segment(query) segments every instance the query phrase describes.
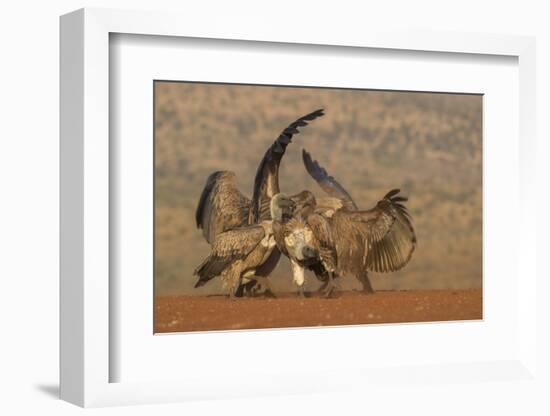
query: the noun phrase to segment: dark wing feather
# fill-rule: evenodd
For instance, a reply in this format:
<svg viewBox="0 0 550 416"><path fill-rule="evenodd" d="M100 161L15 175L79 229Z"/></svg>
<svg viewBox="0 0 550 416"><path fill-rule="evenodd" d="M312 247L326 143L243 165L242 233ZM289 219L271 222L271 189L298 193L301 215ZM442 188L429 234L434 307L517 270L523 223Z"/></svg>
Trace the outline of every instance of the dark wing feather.
<svg viewBox="0 0 550 416"><path fill-rule="evenodd" d="M236 186L233 173L226 171L218 171L210 175L207 180L199 201L195 215L197 228L202 229L205 239L211 244L213 243L216 235L236 227L247 225L250 200L240 193Z"/></svg>
<svg viewBox="0 0 550 416"><path fill-rule="evenodd" d="M330 176L327 172L317 161L312 159L311 155L304 149L302 153L303 162L306 169L309 174L328 195L340 199L348 210L357 210L357 206L347 191L339 183L334 177Z"/></svg>
<svg viewBox="0 0 550 416"><path fill-rule="evenodd" d="M254 183L254 189L249 218L249 224L254 224L262 220L267 220L271 219L269 211L269 202L274 195L280 192L278 173L281 160L285 152L287 146L292 140L293 135L299 133L298 127L308 126L308 122L324 115L323 109L319 109L298 119L286 127L279 136L268 149L265 154L258 167Z"/></svg>
<svg viewBox="0 0 550 416"><path fill-rule="evenodd" d="M199 279L194 287L200 287L213 278L220 275L230 264L237 260L246 258L257 246L265 236L265 231L263 227L259 226L250 226L242 227L227 231L217 235L212 245L211 252L209 256L200 264L194 272L194 275L198 275Z"/></svg>
<svg viewBox="0 0 550 416"><path fill-rule="evenodd" d="M256 268L255 273L256 276L262 276L266 277L270 275L276 267L280 259L281 255L280 250L276 247L274 247L272 252L266 261L258 267Z"/></svg>
<svg viewBox="0 0 550 416"><path fill-rule="evenodd" d="M352 219L356 221L366 240L365 254L365 262L368 269L377 272L389 272L399 270L408 263L416 246L416 237L409 213L402 203L405 199L398 196L399 190L395 189L389 192L373 209L366 211L358 211L352 214Z"/></svg>

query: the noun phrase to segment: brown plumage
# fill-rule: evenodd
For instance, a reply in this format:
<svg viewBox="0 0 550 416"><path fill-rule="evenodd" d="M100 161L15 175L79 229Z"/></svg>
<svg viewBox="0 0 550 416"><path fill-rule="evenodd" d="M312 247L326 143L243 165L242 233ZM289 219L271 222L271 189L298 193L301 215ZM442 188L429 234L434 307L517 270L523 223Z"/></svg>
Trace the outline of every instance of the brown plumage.
<svg viewBox="0 0 550 416"><path fill-rule="evenodd" d="M204 237L208 243L212 244L216 236L223 232L237 227L247 225L251 201L238 190L236 183L236 177L234 173L230 171L217 171L210 175L202 192L196 212L196 222L198 229L202 228Z"/></svg>
<svg viewBox="0 0 550 416"><path fill-rule="evenodd" d="M336 270L336 254L331 236L331 231L327 221L319 215L314 214L305 219L299 216L292 218L285 222L273 221L273 227L274 239L281 251L292 260L303 266L307 266L319 260L325 269L332 272Z"/></svg>
<svg viewBox="0 0 550 416"><path fill-rule="evenodd" d="M372 292L372 287L368 278L368 271L389 272L399 270L408 263L416 246L416 238L409 214L404 204L407 198L398 195L399 190L395 189L389 192L370 210L357 210L356 205L346 190L315 161L310 156L304 149L303 158L306 169L332 199L341 201L341 207L333 201L334 208L319 205L312 192L304 191L290 198L298 204L294 214L302 218L306 228L310 229L314 236L310 241L314 249L321 250L321 241L330 246L336 266L332 271L324 265L328 262L320 259L303 266L314 271L319 280L328 281L333 270L339 275L353 274L362 283L365 291Z"/></svg>
<svg viewBox="0 0 550 416"><path fill-rule="evenodd" d="M315 111L296 120L286 127L279 136L266 151L258 167L255 178L253 196L252 200L243 195L236 186L236 175L230 171L218 171L211 174L208 178L201 194L195 215L197 228L202 229L205 239L211 244L217 234L236 227L251 224L255 224L262 220L271 220L269 212L269 202L274 195L280 192L278 173L279 166L286 149L295 134L299 133L298 127L307 126L308 122L324 115L323 109Z"/></svg>
<svg viewBox="0 0 550 416"><path fill-rule="evenodd" d="M194 274L200 277L194 287L200 287L216 276L221 276L225 288L229 290L230 296L234 295L242 280L256 279L256 268L268 260L275 247L275 243L272 230L271 221L263 221L258 225L240 227L218 234L213 242L210 254L196 270Z"/></svg>
<svg viewBox="0 0 550 416"><path fill-rule="evenodd" d="M338 257L338 271L342 274L348 273L357 274L366 269L372 271L383 273L396 271L404 267L409 261L416 246L416 236L407 210L403 203L408 199L398 195L400 191L395 189L386 194L372 209L363 211L350 211L343 209L335 212L333 216L329 219Z"/></svg>
<svg viewBox="0 0 550 416"><path fill-rule="evenodd" d="M296 209L294 202L285 195L279 194L274 196L271 202L271 213L273 220L273 232L275 241L280 251L290 259L294 282L298 287L300 295L304 296L303 287L305 281L304 268L309 268L313 270L318 270L320 274L326 275L327 281L332 279L332 275L336 267L336 250L332 239L330 226L326 218L313 212L306 214L305 209L296 215ZM284 207L290 207L285 212Z"/></svg>
<svg viewBox="0 0 550 416"><path fill-rule="evenodd" d="M324 109L319 109L296 120L285 128L285 129L266 152L259 165L257 171L255 178L253 194L249 218L249 223L254 224L259 221L271 219L270 206L271 198L280 192L278 172L281 160L285 152L287 145L291 142L294 135L299 133L299 128L307 126L308 123L320 117L324 116Z"/></svg>
<svg viewBox="0 0 550 416"><path fill-rule="evenodd" d="M299 133L298 127L308 126L308 122L325 115L321 109L301 117L286 127L265 153L258 167L255 178L253 196L252 200L243 195L236 186L235 173L227 171L219 171L210 175L200 197L195 216L197 227L203 230L204 237L212 246L213 254L215 250L224 247L236 234L252 238L257 228L246 227L271 219L268 207L272 197L279 192L279 181L278 174L279 166L286 149L295 134ZM236 280L227 276L235 274L235 270L249 271L253 269L258 276L268 276L276 266L280 257L280 252L276 248L269 251L269 257L257 256L249 252L245 258L238 250L234 250L232 255L225 256L223 262L215 260L215 256L199 267L196 272L200 277L196 287L201 286L214 277L211 271L215 271L226 280ZM236 230L236 233L224 234L231 230ZM238 238L232 243L238 246ZM235 265L230 261L234 255ZM244 253L247 246L243 246Z"/></svg>

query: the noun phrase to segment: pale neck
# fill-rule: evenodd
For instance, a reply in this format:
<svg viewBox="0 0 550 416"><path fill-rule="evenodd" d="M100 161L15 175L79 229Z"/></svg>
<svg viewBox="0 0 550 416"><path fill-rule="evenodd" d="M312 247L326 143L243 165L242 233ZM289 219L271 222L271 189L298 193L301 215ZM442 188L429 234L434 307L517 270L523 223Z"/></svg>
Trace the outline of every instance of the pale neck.
<svg viewBox="0 0 550 416"><path fill-rule="evenodd" d="M281 217L283 216L283 212L281 208L280 207L276 205L275 199L272 199L270 205L270 210L271 218L275 221L282 222L283 218Z"/></svg>

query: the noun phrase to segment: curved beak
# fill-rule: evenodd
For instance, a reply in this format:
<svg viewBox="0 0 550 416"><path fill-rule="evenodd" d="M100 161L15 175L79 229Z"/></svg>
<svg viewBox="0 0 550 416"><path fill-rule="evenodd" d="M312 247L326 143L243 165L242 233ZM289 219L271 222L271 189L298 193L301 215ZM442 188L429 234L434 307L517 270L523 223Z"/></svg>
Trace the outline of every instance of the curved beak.
<svg viewBox="0 0 550 416"><path fill-rule="evenodd" d="M302 249L302 254L305 260L306 259L317 259L319 255L319 251L316 249L310 246L304 246Z"/></svg>
<svg viewBox="0 0 550 416"><path fill-rule="evenodd" d="M282 208L289 208L292 210L294 210L296 206L296 202L290 198L286 199L282 199L280 200L278 205Z"/></svg>

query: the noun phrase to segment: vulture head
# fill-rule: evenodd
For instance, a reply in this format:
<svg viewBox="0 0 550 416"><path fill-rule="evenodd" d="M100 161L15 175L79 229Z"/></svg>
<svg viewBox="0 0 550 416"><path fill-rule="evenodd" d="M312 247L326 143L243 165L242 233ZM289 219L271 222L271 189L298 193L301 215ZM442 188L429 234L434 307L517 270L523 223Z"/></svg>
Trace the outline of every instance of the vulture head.
<svg viewBox="0 0 550 416"><path fill-rule="evenodd" d="M305 193L310 191L305 191L295 196L290 197L285 194L280 193L275 195L271 201L271 213L273 220L283 224L284 228L284 245L290 258L302 264L307 264L319 258L319 252L316 247L314 234L302 215L297 215L297 208L303 209L302 201L314 196L312 194L306 195Z"/></svg>
<svg viewBox="0 0 550 416"><path fill-rule="evenodd" d="M313 232L307 223L300 217L294 217L286 223L284 240L285 246L290 258L293 259L302 265L306 265L319 260L319 253Z"/></svg>

